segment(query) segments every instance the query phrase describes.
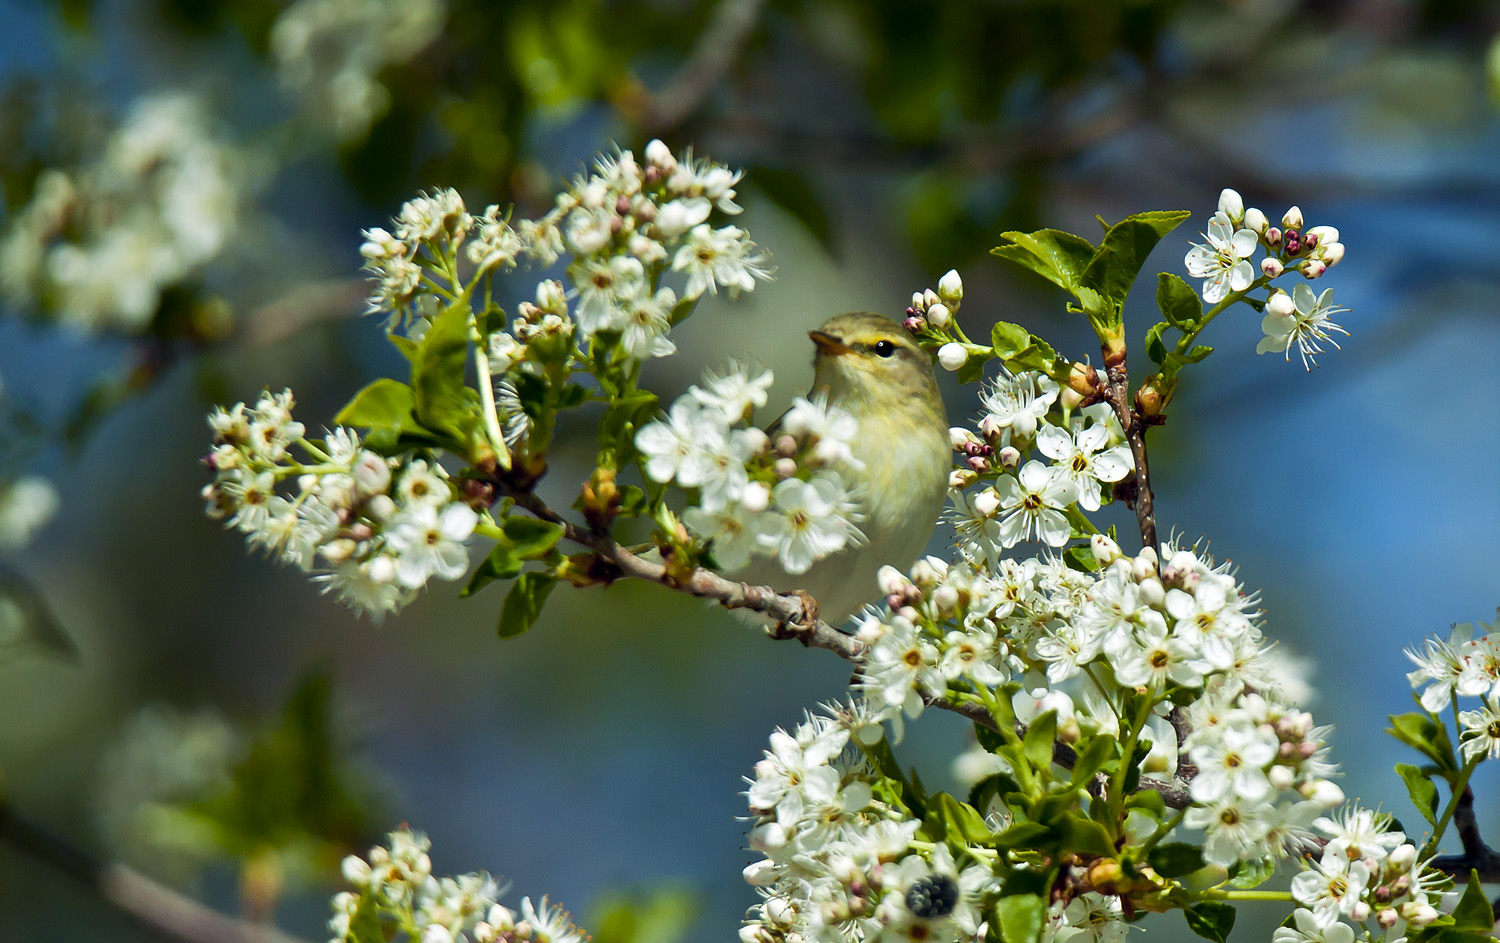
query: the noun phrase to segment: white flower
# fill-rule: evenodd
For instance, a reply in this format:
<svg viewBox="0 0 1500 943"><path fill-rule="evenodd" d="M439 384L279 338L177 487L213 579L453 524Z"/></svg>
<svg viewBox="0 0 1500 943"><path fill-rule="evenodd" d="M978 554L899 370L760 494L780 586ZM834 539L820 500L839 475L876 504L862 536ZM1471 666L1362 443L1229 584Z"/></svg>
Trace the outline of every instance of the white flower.
<svg viewBox="0 0 1500 943"><path fill-rule="evenodd" d="M1339 815L1332 817L1319 817L1312 822L1313 826L1331 838L1326 847L1325 854L1341 855L1350 860L1366 859L1383 860L1395 849L1407 841L1403 831L1388 829L1393 820L1391 816L1356 806L1348 806Z"/></svg>
<svg viewBox="0 0 1500 943"><path fill-rule="evenodd" d="M1229 794L1207 805L1194 804L1188 808L1184 821L1189 828L1199 828L1205 831L1204 857L1207 863L1228 866L1243 860L1251 860L1264 857L1268 851L1263 840L1267 832L1273 811L1271 805L1263 800L1250 800L1234 794Z"/></svg>
<svg viewBox="0 0 1500 943"><path fill-rule="evenodd" d="M1025 441L1030 439L1035 433L1041 418L1058 397L1059 385L1049 377L1029 371L1013 375L1003 370L987 390L981 393L980 400L985 412L980 424L986 435L994 437L1007 429L1013 438Z"/></svg>
<svg viewBox="0 0 1500 943"><path fill-rule="evenodd" d="M1110 433L1106 425L1097 424L1084 428L1077 428L1072 434L1058 426L1047 425L1038 432L1036 442L1038 449L1057 463L1056 467L1078 484L1080 493L1077 503L1086 510L1097 511L1100 507L1100 482L1118 482L1128 475L1133 467L1133 459L1128 447L1121 445L1106 449Z"/></svg>
<svg viewBox="0 0 1500 943"><path fill-rule="evenodd" d="M1435 713L1447 708L1454 693L1466 696L1478 696L1491 687L1491 680L1475 665L1481 660L1474 657L1483 643L1483 648L1494 651L1487 638L1476 640L1472 638L1474 625L1466 623L1453 626L1446 642L1428 638L1422 654L1406 649L1406 656L1418 666L1417 670L1409 673L1407 677L1414 690L1425 683L1427 687L1419 693L1423 708Z"/></svg>
<svg viewBox="0 0 1500 943"><path fill-rule="evenodd" d="M764 441L764 434L759 430L734 429L726 435L706 436L701 440L704 468L698 484L701 490L699 503L705 510L714 511L739 503L741 496L750 482L746 462L755 455Z"/></svg>
<svg viewBox="0 0 1500 943"><path fill-rule="evenodd" d="M1078 486L1074 481L1034 460L1024 465L1017 476L1002 475L995 484L1003 516L999 528L1002 545L1008 548L1030 538L1034 530L1037 539L1053 547L1063 546L1070 537L1070 526L1063 510L1078 499Z"/></svg>
<svg viewBox="0 0 1500 943"><path fill-rule="evenodd" d="M620 334L620 346L628 359L636 360L668 356L676 352L675 344L665 336L671 327L670 316L677 299L672 289L663 287L653 295L648 292L620 300L621 314L619 326Z"/></svg>
<svg viewBox="0 0 1500 943"><path fill-rule="evenodd" d="M1046 670L1049 681L1056 684L1075 676L1098 655L1102 639L1098 634L1079 624L1070 622L1057 622L1032 644L1034 656L1047 664Z"/></svg>
<svg viewBox="0 0 1500 943"><path fill-rule="evenodd" d="M1295 345L1299 350L1305 370L1316 365L1315 356L1323 352L1321 343L1326 342L1339 349L1330 332L1348 335L1348 331L1330 320L1331 316L1349 310L1334 306L1331 287L1316 296L1306 284L1299 284L1294 287L1289 304L1280 300L1288 297L1283 293L1278 293L1268 300L1261 328L1266 335L1257 346L1257 353L1282 351L1289 362L1291 346Z"/></svg>
<svg viewBox="0 0 1500 943"><path fill-rule="evenodd" d="M1476 762L1482 759L1500 756L1500 703L1493 697L1485 697L1480 710L1460 712L1459 717L1463 729L1461 733L1462 751L1468 762Z"/></svg>
<svg viewBox="0 0 1500 943"><path fill-rule="evenodd" d="M1168 682L1195 688L1201 685L1203 674L1210 670L1210 666L1197 657L1197 652L1184 639L1169 637L1165 623L1158 618L1141 626L1133 635L1121 633L1112 638L1113 644L1105 647L1119 684L1131 687L1144 686L1160 692Z"/></svg>
<svg viewBox="0 0 1500 943"><path fill-rule="evenodd" d="M472 534L478 519L475 511L465 504L454 502L439 510L433 504L417 504L403 511L394 519L387 540L398 555L396 578L401 585L411 589L421 588L432 575L447 580L457 580L467 571L468 557L465 542Z"/></svg>
<svg viewBox="0 0 1500 943"><path fill-rule="evenodd" d="M1349 914L1360 901L1360 897L1368 885L1371 874L1369 866L1362 860L1351 862L1341 855L1330 855L1325 852L1324 856L1309 869L1292 878L1291 893L1296 900L1308 907L1317 923L1325 927L1332 925L1340 914Z"/></svg>
<svg viewBox="0 0 1500 943"><path fill-rule="evenodd" d="M723 376L705 372L703 386L691 386L687 393L702 406L719 412L726 423L733 423L748 418L752 410L766 405L769 389L774 381L772 370L761 369L755 372L753 367L732 362Z"/></svg>
<svg viewBox="0 0 1500 943"><path fill-rule="evenodd" d="M30 543L35 533L52 518L60 504L57 492L50 482L39 476L27 476L17 480L0 492L0 550L9 552L21 549Z"/></svg>
<svg viewBox="0 0 1500 943"><path fill-rule="evenodd" d="M1273 931L1272 943L1354 943L1355 929L1351 925L1341 922L1334 922L1326 926L1320 924L1313 912L1299 907L1292 915L1294 926L1288 927L1284 926L1278 927Z"/></svg>
<svg viewBox="0 0 1500 943"><path fill-rule="evenodd" d="M840 550L848 544L862 542L863 536L851 520L852 510L842 482L836 475L828 474L806 482L793 478L780 481L773 490L773 507L757 517L757 539L762 547L775 553L786 571L794 575L806 572L814 562Z"/></svg>
<svg viewBox="0 0 1500 943"><path fill-rule="evenodd" d="M397 485L396 492L403 506L431 505L439 508L450 501L452 495L450 487L424 459L412 459L406 466Z"/></svg>
<svg viewBox="0 0 1500 943"><path fill-rule="evenodd" d="M923 708L922 693L939 693L946 687L941 670L937 666L938 652L931 643L922 638L910 621L900 615L890 615L883 625L872 614L861 629L862 636L867 630L879 630L883 632L868 650L860 674L860 685L866 695L880 702L889 709L914 717L919 716Z"/></svg>
<svg viewBox="0 0 1500 943"><path fill-rule="evenodd" d="M1268 796L1271 789L1264 767L1276 758L1279 743L1274 733L1246 724L1230 724L1219 728L1216 735L1194 746L1190 753L1193 763L1200 768L1191 785L1191 794L1196 802L1215 802L1228 794L1247 801L1258 801Z"/></svg>
<svg viewBox="0 0 1500 943"><path fill-rule="evenodd" d="M323 593L333 592L340 602L352 609L369 615L377 622L381 621L386 613L397 611L413 594L397 583L395 562L389 556L379 555L363 562L351 560L338 565L330 572L317 575L314 579L323 584Z"/></svg>
<svg viewBox="0 0 1500 943"><path fill-rule="evenodd" d="M853 456L851 447L858 430L858 422L852 414L840 408L828 405L824 396L820 394L813 398L797 397L782 418L782 428L793 436L810 436L815 439L814 456L820 463L827 465L845 463L860 469L863 464Z"/></svg>
<svg viewBox="0 0 1500 943"><path fill-rule="evenodd" d="M715 561L722 570L733 571L743 568L759 545L758 534L754 526L755 513L741 504L734 503L713 511L695 505L687 507L683 513L683 521L690 530L701 538L712 542L711 550Z"/></svg>
<svg viewBox="0 0 1500 943"><path fill-rule="evenodd" d="M1126 938L1129 926L1125 920L1122 905L1118 897L1103 895L1093 892L1087 892L1076 897L1067 904L1060 916L1060 924L1052 936L1053 943L1122 943Z"/></svg>
<svg viewBox="0 0 1500 943"><path fill-rule="evenodd" d="M1255 250L1258 243L1257 233L1249 229L1235 229L1230 217L1220 210L1210 221L1204 244L1193 244L1185 259L1186 268L1192 277L1205 279L1203 290L1204 299L1214 305L1230 293L1246 290L1254 280L1254 267L1246 260Z"/></svg>
<svg viewBox="0 0 1500 943"><path fill-rule="evenodd" d="M674 480L686 487L696 487L711 470L705 445L708 440L716 441L723 437L723 427L712 414L707 413L689 400L681 398L671 405L666 421L655 421L644 426L636 433L635 444L646 459L645 472L652 480L663 483Z"/></svg>
<svg viewBox="0 0 1500 943"><path fill-rule="evenodd" d="M585 256L570 267L569 273L579 295L574 317L580 330L586 338L600 331L617 329L625 317L620 309L621 300L643 295L647 289L644 268L639 260L629 256L616 256L604 259Z"/></svg>
<svg viewBox="0 0 1500 943"><path fill-rule="evenodd" d="M687 273L688 281L682 296L688 299L699 298L704 292L715 293L720 286L726 288L732 296L741 291L752 291L756 281L770 279L765 255L758 252L743 230L732 225L715 230L705 224L699 224L690 231L684 244L674 256L672 268Z"/></svg>

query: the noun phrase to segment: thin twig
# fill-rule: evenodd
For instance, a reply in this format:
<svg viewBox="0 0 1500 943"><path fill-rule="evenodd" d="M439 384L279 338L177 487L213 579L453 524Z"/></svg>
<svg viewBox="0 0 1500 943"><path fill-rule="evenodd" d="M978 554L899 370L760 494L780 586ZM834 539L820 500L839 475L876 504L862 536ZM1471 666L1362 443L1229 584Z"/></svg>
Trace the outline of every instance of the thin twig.
<svg viewBox="0 0 1500 943"><path fill-rule="evenodd" d="M690 56L666 87L653 95L648 93L638 105L640 110L639 121L650 131L659 132L676 128L687 120L718 85L734 62L759 19L766 0L723 0L715 9L711 23L699 37Z"/></svg>
<svg viewBox="0 0 1500 943"><path fill-rule="evenodd" d="M519 507L542 520L561 525L566 539L589 549L618 568L621 574L715 601L727 608L741 608L764 613L777 619L786 631L772 634L772 638L796 638L809 647L823 648L857 664L866 647L857 639L816 618L816 602L805 593L780 594L770 587L735 582L703 568L695 568L684 580L674 577L665 565L646 560L604 535L598 534L569 522L528 489L510 487L501 479L496 482ZM1139 787L1160 793L1167 806L1181 810L1191 802L1187 777L1180 776L1169 782L1142 778ZM924 696L927 706L954 712L974 722L996 730L994 718L979 704ZM1053 747L1053 761L1063 768L1072 769L1077 757L1069 745L1056 740ZM1017 730L1024 736L1025 726Z"/></svg>
<svg viewBox="0 0 1500 943"><path fill-rule="evenodd" d="M154 930L182 943L304 943L269 924L256 924L223 914L121 863L99 861L38 826L23 819L7 806L0 805L0 841L31 859L58 872Z"/></svg>

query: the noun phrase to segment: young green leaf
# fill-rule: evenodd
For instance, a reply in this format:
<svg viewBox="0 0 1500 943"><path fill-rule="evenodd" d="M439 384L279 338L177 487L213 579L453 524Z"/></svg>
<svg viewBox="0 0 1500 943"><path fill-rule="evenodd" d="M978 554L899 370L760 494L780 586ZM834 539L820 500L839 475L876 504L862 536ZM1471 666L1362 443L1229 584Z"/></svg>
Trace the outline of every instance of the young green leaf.
<svg viewBox="0 0 1500 943"><path fill-rule="evenodd" d="M1455 756L1445 725L1437 721L1433 715L1425 712L1412 712L1400 715L1387 715L1391 725L1385 731L1400 741L1417 750L1437 764L1440 771L1456 771L1460 768Z"/></svg>
<svg viewBox="0 0 1500 943"><path fill-rule="evenodd" d="M1465 890L1453 912L1455 929L1481 931L1487 934L1493 932L1495 921L1491 906L1484 892L1477 872L1472 870Z"/></svg>
<svg viewBox="0 0 1500 943"><path fill-rule="evenodd" d="M509 517L502 523L502 528L514 554L521 559L535 559L542 556L558 543L564 531L563 525L528 517Z"/></svg>
<svg viewBox="0 0 1500 943"><path fill-rule="evenodd" d="M558 579L550 573L540 571L531 571L520 574L503 603L497 632L501 638L511 638L523 634L531 629L539 616L547 598Z"/></svg>
<svg viewBox="0 0 1500 943"><path fill-rule="evenodd" d="M1439 802L1437 787L1422 769L1412 764L1399 763L1395 765L1395 770L1406 785L1412 803L1430 824L1436 825L1436 812Z"/></svg>
<svg viewBox="0 0 1500 943"><path fill-rule="evenodd" d="M1217 943L1225 943L1235 923L1236 909L1232 904L1220 901L1200 901L1188 907L1184 912L1189 927L1194 934Z"/></svg>
<svg viewBox="0 0 1500 943"><path fill-rule="evenodd" d="M466 586L460 593L460 598L466 598L473 595L494 581L513 579L521 573L523 561L506 542L498 542L475 570Z"/></svg>
<svg viewBox="0 0 1500 943"><path fill-rule="evenodd" d="M413 409L415 405L415 394L411 387L392 378L381 378L368 385L356 394L336 415L335 423L370 429L386 428L405 432L414 428Z"/></svg>
<svg viewBox="0 0 1500 943"><path fill-rule="evenodd" d="M1040 895L1026 894L1015 894L1001 897L996 904L1002 937L1006 943L1033 943L1040 939L1046 915L1046 903Z"/></svg>
<svg viewBox="0 0 1500 943"><path fill-rule="evenodd" d="M1057 711L1049 710L1038 716L1028 727L1023 740L1023 745L1026 757L1036 769L1047 770L1051 766L1057 727Z"/></svg>
<svg viewBox="0 0 1500 943"><path fill-rule="evenodd" d="M1202 317L1202 306L1199 294L1179 276L1172 273L1159 273L1156 300L1163 317L1174 326L1188 330L1196 329L1198 320Z"/></svg>
<svg viewBox="0 0 1500 943"><path fill-rule="evenodd" d="M1118 323L1119 312L1140 270L1152 250L1161 239L1190 215L1187 211L1155 211L1129 216L1109 228L1097 252L1080 277L1080 285L1099 292L1110 308L1105 312L1107 323Z"/></svg>
<svg viewBox="0 0 1500 943"><path fill-rule="evenodd" d="M1007 232L1001 236L1014 244L993 249L992 254L1016 263L1071 293L1076 293L1082 274L1096 253L1095 247L1084 238L1060 230L1044 229L1033 233Z"/></svg>
<svg viewBox="0 0 1500 943"><path fill-rule="evenodd" d="M379 919L377 903L374 896L368 888L361 892L356 909L350 920L348 931L344 937L345 943L386 943L384 933Z"/></svg>
<svg viewBox="0 0 1500 943"><path fill-rule="evenodd" d="M1156 845L1147 855L1147 863L1161 876L1167 878L1178 878L1198 870L1205 866L1201 848L1195 845L1181 842L1173 842Z"/></svg>
<svg viewBox="0 0 1500 943"><path fill-rule="evenodd" d="M482 427L477 391L467 385L465 376L469 347L469 312L466 306L451 304L441 310L422 339L412 367L412 388L414 392L414 415L421 425L463 450L479 440Z"/></svg>

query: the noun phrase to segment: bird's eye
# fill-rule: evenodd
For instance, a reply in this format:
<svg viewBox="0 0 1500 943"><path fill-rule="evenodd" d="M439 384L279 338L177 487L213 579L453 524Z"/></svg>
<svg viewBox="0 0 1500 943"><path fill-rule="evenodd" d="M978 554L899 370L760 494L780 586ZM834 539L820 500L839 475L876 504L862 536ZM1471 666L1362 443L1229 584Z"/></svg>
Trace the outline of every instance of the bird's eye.
<svg viewBox="0 0 1500 943"><path fill-rule="evenodd" d="M873 350L880 357L887 358L891 356L895 353L896 347L893 343L887 340L881 340L875 344Z"/></svg>

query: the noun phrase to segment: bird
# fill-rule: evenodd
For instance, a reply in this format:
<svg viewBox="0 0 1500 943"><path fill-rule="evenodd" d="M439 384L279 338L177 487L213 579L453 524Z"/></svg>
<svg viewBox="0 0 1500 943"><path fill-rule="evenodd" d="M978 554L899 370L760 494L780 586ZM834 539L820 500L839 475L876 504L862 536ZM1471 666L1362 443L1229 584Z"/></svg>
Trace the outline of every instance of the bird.
<svg viewBox="0 0 1500 943"><path fill-rule="evenodd" d="M814 563L804 574L789 575L774 558L757 557L732 578L755 585L768 585L779 592L805 591L817 601L821 620L838 627L879 596L877 573L885 564L906 572L927 545L947 497L951 447L943 401L935 380L932 359L901 324L883 315L863 311L836 315L808 334L815 347L813 384L808 398L820 397L856 418L857 432L850 447L854 458L863 468L849 467L844 475L859 493L865 517L858 525L866 538Z"/></svg>

